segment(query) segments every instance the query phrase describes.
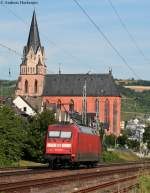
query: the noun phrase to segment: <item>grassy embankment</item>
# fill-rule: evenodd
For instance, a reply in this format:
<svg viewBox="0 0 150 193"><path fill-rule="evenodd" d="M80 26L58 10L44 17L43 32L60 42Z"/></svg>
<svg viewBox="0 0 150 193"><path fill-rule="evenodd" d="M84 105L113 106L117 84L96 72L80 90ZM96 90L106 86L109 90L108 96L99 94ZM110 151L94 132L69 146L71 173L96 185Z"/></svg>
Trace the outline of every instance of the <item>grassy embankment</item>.
<svg viewBox="0 0 150 193"><path fill-rule="evenodd" d="M145 173L140 177L139 178L139 193L150 193L150 174Z"/></svg>
<svg viewBox="0 0 150 193"><path fill-rule="evenodd" d="M118 162L124 162L135 161L139 161L140 159L136 154L129 150L126 151L125 149L125 151L121 150L115 150L111 151L104 151L102 155L102 161L107 163Z"/></svg>

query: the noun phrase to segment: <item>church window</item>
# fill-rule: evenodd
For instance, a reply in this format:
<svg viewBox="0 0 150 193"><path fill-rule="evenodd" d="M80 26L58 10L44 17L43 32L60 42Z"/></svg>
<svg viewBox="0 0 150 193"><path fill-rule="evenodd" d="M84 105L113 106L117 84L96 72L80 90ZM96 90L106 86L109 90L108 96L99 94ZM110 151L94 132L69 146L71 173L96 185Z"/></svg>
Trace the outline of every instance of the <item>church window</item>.
<svg viewBox="0 0 150 193"><path fill-rule="evenodd" d="M117 116L118 118L117 105L117 100L115 100L113 106L113 132L116 133L117 127L117 123L118 121Z"/></svg>
<svg viewBox="0 0 150 193"><path fill-rule="evenodd" d="M109 100L107 99L105 100L104 111L104 120L105 128L108 129L109 129L110 115L110 107Z"/></svg>
<svg viewBox="0 0 150 193"><path fill-rule="evenodd" d="M34 87L34 92L37 93L38 89L38 82L39 81L35 80Z"/></svg>
<svg viewBox="0 0 150 193"><path fill-rule="evenodd" d="M69 106L69 111L72 112L74 111L74 102L71 98Z"/></svg>
<svg viewBox="0 0 150 193"><path fill-rule="evenodd" d="M30 72L32 75L32 67L30 67Z"/></svg>
<svg viewBox="0 0 150 193"><path fill-rule="evenodd" d="M57 110L61 110L61 100L59 99L57 103Z"/></svg>
<svg viewBox="0 0 150 193"><path fill-rule="evenodd" d="M97 116L99 116L99 110L100 112L99 107L100 109L99 104L100 104L99 99L96 99L95 102L95 111Z"/></svg>
<svg viewBox="0 0 150 193"><path fill-rule="evenodd" d="M25 93L28 93L28 81L26 79L25 84L25 89L24 87Z"/></svg>

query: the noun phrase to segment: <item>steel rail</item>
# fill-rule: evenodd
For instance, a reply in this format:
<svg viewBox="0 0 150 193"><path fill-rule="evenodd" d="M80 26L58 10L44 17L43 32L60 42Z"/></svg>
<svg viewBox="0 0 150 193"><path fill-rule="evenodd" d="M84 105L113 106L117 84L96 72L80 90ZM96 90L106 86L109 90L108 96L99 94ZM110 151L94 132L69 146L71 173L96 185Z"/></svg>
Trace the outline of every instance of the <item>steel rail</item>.
<svg viewBox="0 0 150 193"><path fill-rule="evenodd" d="M124 178L119 178L121 179L114 180L104 183L94 186L79 190L72 192L73 193L86 193L101 189L102 189L113 186L118 184L123 183L128 181L137 179L138 176L136 175L134 176L132 176ZM121 190L125 190L130 187L126 187L128 188L124 188ZM116 191L118 192L114 192L117 193L121 191ZM135 187L135 184L134 185ZM133 188L133 185L132 186Z"/></svg>
<svg viewBox="0 0 150 193"><path fill-rule="evenodd" d="M136 183L135 184L121 189L118 191L118 190L112 193L123 193L127 192L132 189L140 186L138 185L140 184Z"/></svg>
<svg viewBox="0 0 150 193"><path fill-rule="evenodd" d="M135 172L139 171L142 168L140 167L134 167L132 168L114 169L103 171L96 170L96 171L91 172L71 174L67 175L63 175L59 177L53 177L38 179L25 180L11 183L6 183L0 184L0 191L8 191L17 190L21 188L26 188L38 186L49 185L56 185L65 183L71 181L75 181L82 180L90 178L90 179L92 178L104 176L110 176L114 174L119 174Z"/></svg>
<svg viewBox="0 0 150 193"><path fill-rule="evenodd" d="M58 172L58 170L52 170L45 166L43 166L38 167L23 167L19 169L20 168L14 168L0 169L0 177L9 176L25 175L32 174L41 174L47 172ZM135 165L133 164L139 165L143 164L144 167L144 165L149 163L150 165L150 162L146 161L147 162L135 162L119 163L103 164L98 164L96 168L106 168L121 166L126 166ZM62 169L59 171L67 170L69 169ZM81 167L77 170L83 169L85 169Z"/></svg>

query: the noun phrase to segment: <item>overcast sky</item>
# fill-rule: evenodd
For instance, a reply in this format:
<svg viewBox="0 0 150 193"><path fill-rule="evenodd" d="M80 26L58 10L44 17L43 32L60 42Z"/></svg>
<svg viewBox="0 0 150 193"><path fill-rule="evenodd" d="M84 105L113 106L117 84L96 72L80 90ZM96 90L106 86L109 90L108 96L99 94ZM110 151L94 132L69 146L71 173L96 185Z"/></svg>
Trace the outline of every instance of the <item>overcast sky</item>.
<svg viewBox="0 0 150 193"><path fill-rule="evenodd" d="M111 0L117 11L138 45L142 51L144 55L140 54L136 47L132 42L129 36L120 23L112 8L107 0L78 0L78 1L104 33L114 46L125 59L128 62L126 66L121 59L108 44L75 3L73 0L39 0L37 5L35 7L40 35L41 43L45 48L46 56L46 64L48 68L48 73L58 73L59 64L61 64L62 73L86 73L89 71L92 73L108 73L109 66L111 67L115 78L137 78L131 70L127 66L128 64L140 78L150 80L150 0ZM32 16L34 7L31 5L12 5L0 4L0 44L3 44L13 49L22 54L23 46L26 45ZM11 71L11 79L17 79L19 72L19 66L21 62L21 56L14 53L0 46L0 79L9 79L9 67Z"/></svg>

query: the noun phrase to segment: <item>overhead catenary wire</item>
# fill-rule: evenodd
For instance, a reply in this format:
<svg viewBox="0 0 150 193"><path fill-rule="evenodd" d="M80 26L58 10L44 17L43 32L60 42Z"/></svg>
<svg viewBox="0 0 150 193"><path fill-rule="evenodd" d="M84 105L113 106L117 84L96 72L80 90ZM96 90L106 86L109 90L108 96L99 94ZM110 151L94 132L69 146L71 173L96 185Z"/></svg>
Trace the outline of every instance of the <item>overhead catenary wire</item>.
<svg viewBox="0 0 150 193"><path fill-rule="evenodd" d="M112 43L102 30L101 28L93 19L88 13L81 5L77 0L73 0L75 3L81 10L88 19L93 26L95 27L98 32L105 40L108 44L114 51L119 57L128 68L134 75L136 77L139 79L141 79L140 77L128 63L123 55L121 55L121 54L118 50Z"/></svg>
<svg viewBox="0 0 150 193"><path fill-rule="evenodd" d="M0 46L6 49L11 52L12 52L17 55L22 57L22 54L17 51L16 50L9 47L1 43L0 42Z"/></svg>
<svg viewBox="0 0 150 193"><path fill-rule="evenodd" d="M114 12L118 18L119 21L121 25L127 33L131 41L138 51L141 56L143 57L146 62L146 63L150 64L150 61L146 56L143 51L138 44L136 40L132 34L129 30L127 26L120 15L113 3L112 0L107 0Z"/></svg>

